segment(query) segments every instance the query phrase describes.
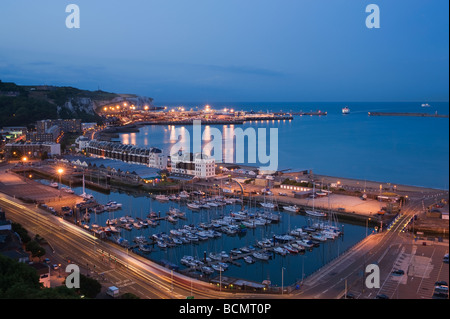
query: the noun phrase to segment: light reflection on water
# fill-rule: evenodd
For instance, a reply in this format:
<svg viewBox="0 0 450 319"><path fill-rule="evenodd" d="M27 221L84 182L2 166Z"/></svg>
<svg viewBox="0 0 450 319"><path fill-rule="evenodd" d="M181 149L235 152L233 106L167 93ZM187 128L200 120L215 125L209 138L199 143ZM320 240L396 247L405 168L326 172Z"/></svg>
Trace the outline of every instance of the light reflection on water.
<svg viewBox="0 0 450 319"><path fill-rule="evenodd" d="M400 184L448 189L449 185L449 118L386 116L368 116L368 111L407 112L422 112L448 114L448 103L432 103L432 108L426 110L417 103L333 103L250 103L234 104L234 110L264 110L307 111L320 109L328 112L328 116L295 116L293 121L250 121L238 126L244 130L248 128L278 128L278 161L280 170L290 169L294 171L310 169L318 174ZM177 141L174 126L144 126L135 136L135 141L131 140L131 134L119 134L121 143L162 148L168 155L170 149ZM210 127L202 126L204 131L216 128L221 131L225 142L233 136L233 126L219 125ZM226 162L232 162L236 156L234 149L226 148L223 142L222 154ZM351 113L343 116L340 109L346 105L350 107ZM192 126L187 126L183 132L185 138L188 131L192 135ZM187 148L189 142L185 140L182 146ZM249 158L249 154L245 154L245 159ZM222 109L219 104L215 109Z"/></svg>

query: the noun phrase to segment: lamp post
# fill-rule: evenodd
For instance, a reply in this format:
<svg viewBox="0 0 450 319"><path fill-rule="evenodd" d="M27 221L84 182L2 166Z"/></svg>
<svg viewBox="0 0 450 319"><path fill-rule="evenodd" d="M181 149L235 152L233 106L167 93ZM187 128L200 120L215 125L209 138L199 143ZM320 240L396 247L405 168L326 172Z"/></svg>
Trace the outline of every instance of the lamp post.
<svg viewBox="0 0 450 319"><path fill-rule="evenodd" d="M27 161L27 157L23 156L25 157L22 157L23 166L25 167L26 161ZM23 173L24 179L25 177L25 170L24 168Z"/></svg>
<svg viewBox="0 0 450 319"><path fill-rule="evenodd" d="M59 196L61 199L61 179L62 173L65 171L61 168L60 167L57 171L59 176Z"/></svg>
<svg viewBox="0 0 450 319"><path fill-rule="evenodd" d="M370 216L367 220L366 218L366 238L368 235L368 223L371 219Z"/></svg>
<svg viewBox="0 0 450 319"><path fill-rule="evenodd" d="M282 286L281 293L283 296L284 290L284 273L285 267L282 267Z"/></svg>

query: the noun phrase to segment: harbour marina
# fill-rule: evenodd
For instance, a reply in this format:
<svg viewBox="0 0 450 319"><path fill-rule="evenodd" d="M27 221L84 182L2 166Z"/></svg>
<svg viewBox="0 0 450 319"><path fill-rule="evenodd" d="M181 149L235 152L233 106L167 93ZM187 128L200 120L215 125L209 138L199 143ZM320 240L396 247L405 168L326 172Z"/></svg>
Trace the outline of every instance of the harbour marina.
<svg viewBox="0 0 450 319"><path fill-rule="evenodd" d="M86 209L78 219L79 225L101 237L114 242L154 261L181 272L206 281L224 274L230 278L238 278L258 283L269 280L275 286L281 286L281 266L290 270L284 273L284 285L293 284L310 274L351 247L363 238L366 232L363 225L344 223L338 223L339 230L345 230L344 235L324 241L318 229L314 230L318 220L304 214L252 207L241 210L242 204L239 199L217 197L203 197L206 202L222 204L216 206L212 205L208 208L189 209L187 200L166 200L152 195L142 196L113 191L110 195L89 190L99 204L104 206L111 201L122 204L121 208L95 213L94 209ZM74 192L81 195L82 189L75 186ZM199 195L188 193L191 199L198 199ZM193 267L193 260L204 262ZM217 261L218 255L223 258ZM44 184L49 182L41 180ZM321 221L327 222L328 218Z"/></svg>

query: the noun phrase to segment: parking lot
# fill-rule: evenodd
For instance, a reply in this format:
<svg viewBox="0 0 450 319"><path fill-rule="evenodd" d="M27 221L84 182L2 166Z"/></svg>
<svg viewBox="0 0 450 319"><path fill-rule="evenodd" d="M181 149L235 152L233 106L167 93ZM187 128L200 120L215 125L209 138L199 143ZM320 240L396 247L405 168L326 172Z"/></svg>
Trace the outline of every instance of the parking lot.
<svg viewBox="0 0 450 319"><path fill-rule="evenodd" d="M425 240L417 240L414 244L408 247L405 245L398 255L390 274L382 281L382 286L379 293L387 296L391 299L448 299L448 288L442 287L435 290L436 283L441 282L448 285L449 279L449 266L448 262L444 262L444 257L448 252L449 248L448 241L444 242Z"/></svg>

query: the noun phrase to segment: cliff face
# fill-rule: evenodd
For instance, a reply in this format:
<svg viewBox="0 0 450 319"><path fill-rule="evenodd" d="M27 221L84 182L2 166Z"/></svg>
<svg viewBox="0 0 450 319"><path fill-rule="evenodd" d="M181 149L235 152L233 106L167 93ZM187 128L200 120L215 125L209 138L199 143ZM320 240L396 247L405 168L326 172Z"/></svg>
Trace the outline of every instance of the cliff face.
<svg viewBox="0 0 450 319"><path fill-rule="evenodd" d="M142 109L146 106L152 106L153 100L153 98L141 96L131 95L120 95L118 96L108 100L100 100L94 101L94 107L93 105L94 110L99 111L102 107L112 105L125 103L125 101L129 105L134 105L138 109Z"/></svg>
<svg viewBox="0 0 450 319"><path fill-rule="evenodd" d="M65 102L63 106L57 106L58 115L59 114L63 113L63 109L65 109L66 113L76 114L87 113L85 114L95 115L95 114L94 110L96 106L94 102L89 98L83 98L77 97L79 98L69 98L69 100Z"/></svg>

